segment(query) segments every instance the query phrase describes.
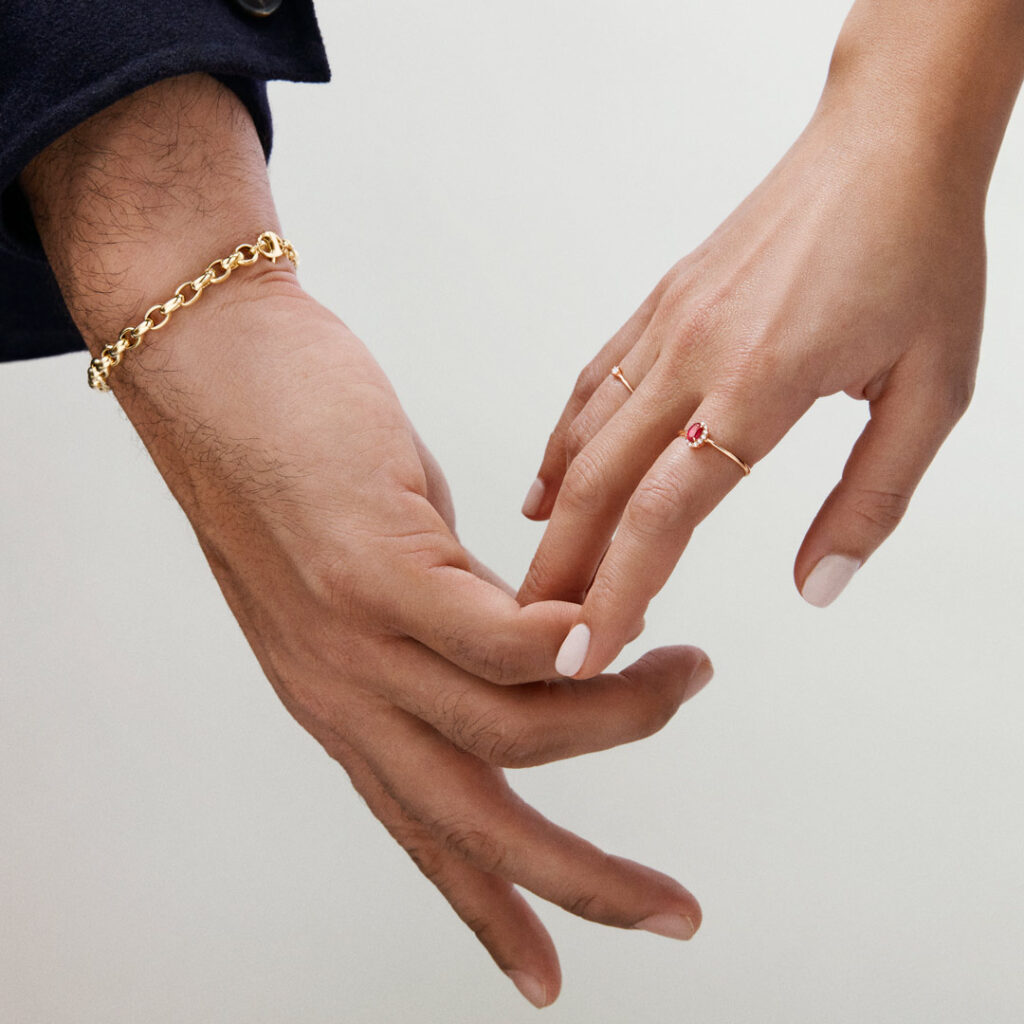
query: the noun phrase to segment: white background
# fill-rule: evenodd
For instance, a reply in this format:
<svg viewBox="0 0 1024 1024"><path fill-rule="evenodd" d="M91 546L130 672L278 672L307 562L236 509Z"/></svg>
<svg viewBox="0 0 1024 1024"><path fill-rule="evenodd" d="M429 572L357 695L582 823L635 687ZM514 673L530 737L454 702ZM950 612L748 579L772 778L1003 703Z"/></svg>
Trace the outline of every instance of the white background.
<svg viewBox="0 0 1024 1024"><path fill-rule="evenodd" d="M989 201L990 286L986 335L976 400L921 487L904 524L828 611L799 600L790 569L803 532L836 478L867 409L843 397L820 403L699 530L677 573L650 611L644 646L683 641L705 645L718 667L714 683L657 737L632 747L515 775L518 788L547 814L605 847L670 871L702 899L706 924L692 944L601 928L540 904L561 952L566 985L549 1022L700 1022L704 1024L1019 1021L1024 1011L1024 777L1022 466L1024 121L1012 123ZM187 526L114 401L88 392L82 355L2 368L0 514L0 1020L14 1022L290 1022L364 1024L533 1020L531 1009L363 807L342 774L280 708L225 607ZM799 132L816 101L845 2L552 2L415 4L367 0L319 6L335 76L332 86L274 86L277 137L272 173L284 227L303 253L302 279L371 345L451 479L465 541L516 583L541 532L517 512L575 374L675 260L697 244L759 180Z"/></svg>

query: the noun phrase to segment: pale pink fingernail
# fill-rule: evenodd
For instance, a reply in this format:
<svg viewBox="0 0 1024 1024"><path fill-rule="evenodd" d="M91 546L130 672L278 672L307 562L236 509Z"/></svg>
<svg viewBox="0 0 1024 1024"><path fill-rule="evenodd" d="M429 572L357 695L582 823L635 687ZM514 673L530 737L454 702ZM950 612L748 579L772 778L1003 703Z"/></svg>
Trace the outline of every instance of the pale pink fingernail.
<svg viewBox="0 0 1024 1024"><path fill-rule="evenodd" d="M807 602L816 607L825 607L831 604L845 588L861 565L861 561L851 556L839 554L830 554L823 557L815 566L804 582L801 595Z"/></svg>
<svg viewBox="0 0 1024 1024"><path fill-rule="evenodd" d="M522 506L522 514L527 517L531 517L536 515L542 503L545 491L545 486L542 480L538 477L531 485L527 493Z"/></svg>
<svg viewBox="0 0 1024 1024"><path fill-rule="evenodd" d="M633 928L639 930L645 930L658 935L681 940L690 940L696 932L696 925L689 917L668 913L662 913L649 916L635 924Z"/></svg>
<svg viewBox="0 0 1024 1024"><path fill-rule="evenodd" d="M590 640L590 628L586 625L580 622L570 630L562 644L555 661L555 669L561 676L573 676L582 667L588 651Z"/></svg>
<svg viewBox="0 0 1024 1024"><path fill-rule="evenodd" d="M547 993L546 988L540 980L528 973L517 970L507 970L506 974L513 982L521 994L533 1005L538 1008L542 1008L547 1005Z"/></svg>

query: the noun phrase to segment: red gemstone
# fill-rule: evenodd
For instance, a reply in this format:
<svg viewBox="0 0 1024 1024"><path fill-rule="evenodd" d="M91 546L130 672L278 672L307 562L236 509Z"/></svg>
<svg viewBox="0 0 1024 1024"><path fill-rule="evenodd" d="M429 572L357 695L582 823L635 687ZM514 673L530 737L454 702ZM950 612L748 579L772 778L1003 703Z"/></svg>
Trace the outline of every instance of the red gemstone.
<svg viewBox="0 0 1024 1024"><path fill-rule="evenodd" d="M705 428L703 422L697 421L692 424L687 430L685 436L686 440L691 443L696 443L700 438Z"/></svg>

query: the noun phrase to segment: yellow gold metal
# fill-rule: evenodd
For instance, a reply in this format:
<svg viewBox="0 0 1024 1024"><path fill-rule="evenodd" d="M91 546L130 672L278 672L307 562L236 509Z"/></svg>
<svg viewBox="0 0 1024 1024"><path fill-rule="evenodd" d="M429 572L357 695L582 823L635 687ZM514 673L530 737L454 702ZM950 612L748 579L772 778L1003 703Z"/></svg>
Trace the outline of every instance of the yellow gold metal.
<svg viewBox="0 0 1024 1024"><path fill-rule="evenodd" d="M733 461L742 471L744 475L749 475L751 471L751 467L741 460L735 454L721 446L709 437L706 439L706 443Z"/></svg>
<svg viewBox="0 0 1024 1024"><path fill-rule="evenodd" d="M182 307L194 304L209 285L223 283L238 266L253 265L261 256L275 263L282 255L298 267L298 253L290 242L271 231L263 231L254 243L242 243L228 256L215 260L197 277L178 286L170 299L150 307L138 325L122 329L115 342L104 347L100 354L91 360L88 371L89 386L97 390L110 391L108 379L112 369L120 364L126 352L140 345L149 331L159 330L166 326L175 312ZM190 289L192 294L186 298L186 293Z"/></svg>
<svg viewBox="0 0 1024 1024"><path fill-rule="evenodd" d="M626 387L630 394L634 394L634 389L627 379L618 365L614 365L610 371L610 376L613 377Z"/></svg>

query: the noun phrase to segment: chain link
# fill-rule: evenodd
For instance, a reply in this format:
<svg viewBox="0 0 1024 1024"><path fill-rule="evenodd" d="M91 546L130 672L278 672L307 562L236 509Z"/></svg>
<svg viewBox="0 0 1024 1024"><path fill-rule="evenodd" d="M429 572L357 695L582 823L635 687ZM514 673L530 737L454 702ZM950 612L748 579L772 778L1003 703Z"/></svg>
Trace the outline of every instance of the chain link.
<svg viewBox="0 0 1024 1024"><path fill-rule="evenodd" d="M111 370L119 365L128 351L138 347L150 331L162 330L176 311L197 302L207 287L226 281L239 266L248 266L256 263L261 256L275 263L282 255L298 267L298 253L290 242L270 230L259 235L255 243L241 243L229 256L214 260L199 276L178 286L170 299L150 307L138 325L124 328L115 342L104 347L99 356L91 360L88 372L89 386L97 390L111 391L108 381Z"/></svg>

